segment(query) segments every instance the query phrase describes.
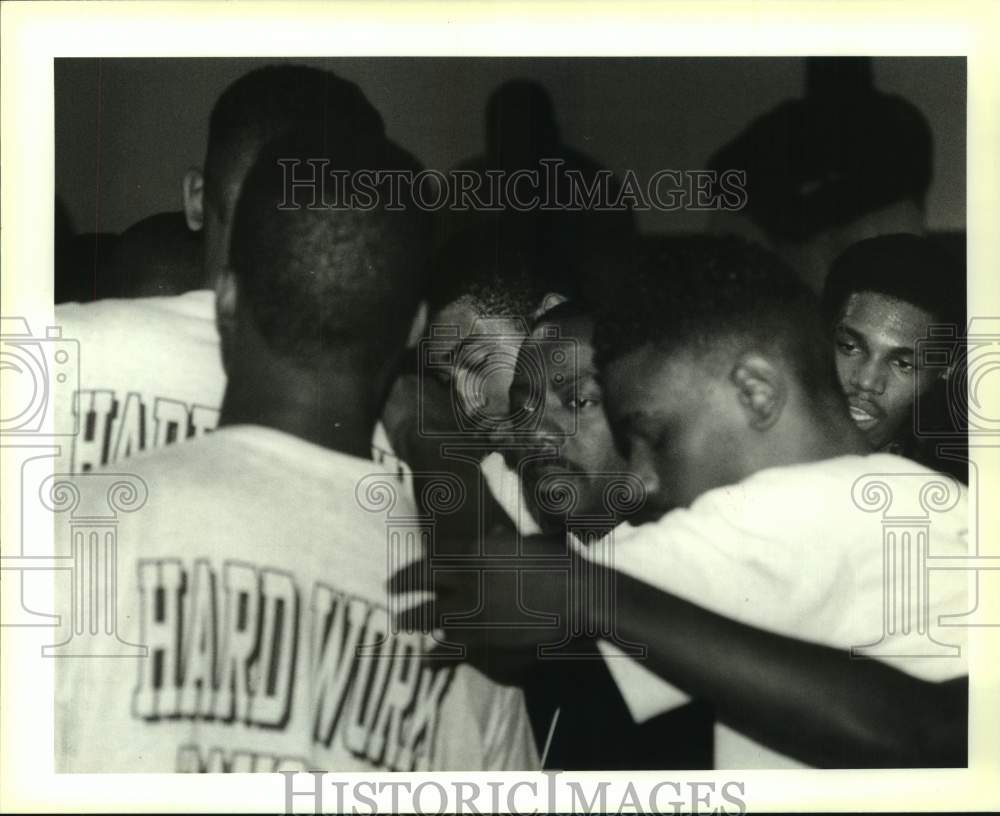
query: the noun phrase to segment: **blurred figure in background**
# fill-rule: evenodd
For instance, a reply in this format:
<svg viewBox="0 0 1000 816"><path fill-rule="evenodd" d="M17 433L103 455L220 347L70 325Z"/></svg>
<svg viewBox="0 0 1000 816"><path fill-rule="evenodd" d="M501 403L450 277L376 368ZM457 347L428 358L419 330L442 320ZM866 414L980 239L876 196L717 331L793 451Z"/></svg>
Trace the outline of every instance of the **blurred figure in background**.
<svg viewBox="0 0 1000 816"><path fill-rule="evenodd" d="M110 268L112 255L120 236L114 233L77 233L64 201L57 196L55 200L54 241L54 303L89 302L103 295L106 286L108 291L116 291L116 287L111 286Z"/></svg>
<svg viewBox="0 0 1000 816"><path fill-rule="evenodd" d="M104 297L134 298L175 295L202 288L204 281L201 255L202 245L197 233L189 229L183 212L165 212L150 216L134 224L121 234L113 249L110 260L110 284L114 291L105 292Z"/></svg>
<svg viewBox="0 0 1000 816"><path fill-rule="evenodd" d="M485 153L458 163L453 172L472 172L485 186L481 198L487 198L488 172L499 172L507 179L520 172L515 183L500 186L499 211L441 211L439 244L472 226L493 230L500 244L512 243L550 262L575 261L585 257L591 243L631 234L634 230L634 218L630 209L600 210L585 201L578 206L559 206L548 209L523 207L517 202L569 202L574 196L567 172L574 173L587 188L596 184L601 200L614 201L622 189L620 183L595 160L563 141L552 98L543 85L529 79L512 79L496 87L487 100L484 125ZM526 176L524 172L537 173L537 179Z"/></svg>
<svg viewBox="0 0 1000 816"><path fill-rule="evenodd" d="M901 232L923 234L925 230L925 201L933 173L933 139L927 119L914 105L899 96L883 93L874 88L870 58L808 58L805 97L787 101L751 122L735 139L718 150L709 160L709 168L720 172L729 169L746 170L747 205L741 212L715 212L711 231L739 234L777 251L802 277L818 294L833 260L849 246L865 238Z"/></svg>
<svg viewBox="0 0 1000 816"><path fill-rule="evenodd" d="M73 236L66 216L57 205L57 222L55 272L55 303L85 303L106 299L124 299L176 295L203 288L204 280L201 257L201 240L197 233L189 229L183 212L163 212L141 219L119 235L110 233Z"/></svg>

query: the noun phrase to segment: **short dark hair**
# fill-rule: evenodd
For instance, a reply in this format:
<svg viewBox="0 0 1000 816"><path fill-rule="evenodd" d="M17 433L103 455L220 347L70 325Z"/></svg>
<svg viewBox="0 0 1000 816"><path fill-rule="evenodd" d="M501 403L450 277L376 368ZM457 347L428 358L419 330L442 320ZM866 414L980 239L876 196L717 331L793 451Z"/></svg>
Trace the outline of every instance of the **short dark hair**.
<svg viewBox="0 0 1000 816"><path fill-rule="evenodd" d="M895 234L866 239L851 246L833 262L824 287L823 298L824 313L829 324L836 320L850 294L867 291L882 294L910 304L927 312L938 322L956 324L960 331L964 324L966 280L963 265L931 238L908 234Z"/></svg>
<svg viewBox="0 0 1000 816"><path fill-rule="evenodd" d="M339 171L383 170L419 172L420 166L409 153L385 139L355 139L353 134L340 134L325 140L323 154L311 147L312 141L297 134L270 143L260 154L244 182L235 213L231 243L231 261L241 293L262 336L275 352L303 360L338 347L387 350L403 343L424 290L430 233L429 214L413 204L402 184L401 199L393 202L385 185L378 185L374 208L339 206L278 208L286 193L285 168L278 159L325 159Z"/></svg>
<svg viewBox="0 0 1000 816"><path fill-rule="evenodd" d="M453 235L437 253L433 264L429 302L430 310L434 312L462 298L467 298L480 316L529 318L549 289L542 260L532 245L513 240L504 240L502 234L488 227L472 227Z"/></svg>
<svg viewBox="0 0 1000 816"><path fill-rule="evenodd" d="M741 350L759 349L777 353L790 363L808 394L816 395L837 389L833 358L821 321L818 300L789 267L773 253L739 238L690 236L657 240L641 239L623 256L618 296L599 304L594 337L595 358L599 368L635 349L651 343L672 353L686 351L709 353L730 347Z"/></svg>
<svg viewBox="0 0 1000 816"><path fill-rule="evenodd" d="M352 129L358 133L371 133L374 138L384 136L384 123L381 116L357 85L325 70L294 64L265 66L249 72L229 85L216 102L210 116L205 172L206 195L217 207L223 204L222 186L233 165L250 151L254 155L264 145L286 132L314 127L318 129Z"/></svg>
<svg viewBox="0 0 1000 816"><path fill-rule="evenodd" d="M119 236L111 254L109 276L120 289L117 297L143 297L168 294L178 294L204 286L201 255L202 247L197 234L188 229L183 212L165 212L149 216L135 223Z"/></svg>
<svg viewBox="0 0 1000 816"><path fill-rule="evenodd" d="M562 301L541 314L533 321L531 327L532 331L539 326L548 323L562 322L582 317L594 317L595 311L591 304L585 300L578 297L573 299Z"/></svg>

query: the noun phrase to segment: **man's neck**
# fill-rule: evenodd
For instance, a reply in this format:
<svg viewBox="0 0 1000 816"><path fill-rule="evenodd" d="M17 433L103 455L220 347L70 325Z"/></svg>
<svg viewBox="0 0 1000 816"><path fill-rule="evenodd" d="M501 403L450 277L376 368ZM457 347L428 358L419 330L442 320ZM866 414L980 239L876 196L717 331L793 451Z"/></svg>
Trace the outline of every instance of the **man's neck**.
<svg viewBox="0 0 1000 816"><path fill-rule="evenodd" d="M375 411L369 408L370 387L353 377L346 377L327 371L325 376L317 372L305 373L272 365L262 367L253 373L260 375L251 378L234 371L227 385L220 416L220 427L238 424L256 424L282 431L326 448L362 458L370 458L372 437L377 417Z"/></svg>
<svg viewBox="0 0 1000 816"><path fill-rule="evenodd" d="M831 400L830 404L820 407L819 415L806 431L807 444L803 446L808 454L809 459L818 460L847 455L865 455L871 453L871 447L862 433L844 411L840 402Z"/></svg>
<svg viewBox="0 0 1000 816"><path fill-rule="evenodd" d="M864 436L848 415L838 395L831 395L828 399L788 412L783 420L784 424L753 450L754 455L746 469L748 474L767 468L810 463L850 455L865 455L871 453L871 448Z"/></svg>

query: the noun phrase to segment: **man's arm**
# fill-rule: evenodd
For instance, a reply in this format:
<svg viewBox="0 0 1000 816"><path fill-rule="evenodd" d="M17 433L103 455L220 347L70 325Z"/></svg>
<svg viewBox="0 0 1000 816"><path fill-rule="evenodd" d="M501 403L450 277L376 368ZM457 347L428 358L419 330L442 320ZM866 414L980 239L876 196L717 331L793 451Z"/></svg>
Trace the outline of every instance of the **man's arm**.
<svg viewBox="0 0 1000 816"><path fill-rule="evenodd" d="M954 767L967 765L967 676L940 683L926 682L876 660L851 658L849 651L780 636L736 622L654 588L643 582L618 574L614 628L624 639L648 646L646 666L692 696L713 701L720 720L752 738L811 765L822 767Z"/></svg>
<svg viewBox="0 0 1000 816"><path fill-rule="evenodd" d="M720 719L753 739L808 764L824 767L951 767L967 765L967 677L940 683L926 682L876 660L852 659L848 651L774 634L722 616L617 572L613 623L595 618L600 609L583 604L585 632L615 631L626 640L647 646L646 667L692 696L713 702ZM430 618L447 631L449 640L467 646L467 659L502 682L516 682L537 665L538 646L558 642L568 622L568 581L575 581L572 598L589 598L591 584L608 587L608 568L593 562L568 568L578 554L567 555L564 541L535 537L523 541L533 560L545 554L566 559L567 569L540 570L527 558L521 576L521 598L517 597L509 573L518 569L514 559L506 560L504 581L485 578L483 587L466 572L440 572L433 581L438 600ZM524 608L559 615L560 625L549 628L515 627L503 624L524 615ZM475 610L481 629L451 629L442 616ZM412 587L413 575L399 585Z"/></svg>

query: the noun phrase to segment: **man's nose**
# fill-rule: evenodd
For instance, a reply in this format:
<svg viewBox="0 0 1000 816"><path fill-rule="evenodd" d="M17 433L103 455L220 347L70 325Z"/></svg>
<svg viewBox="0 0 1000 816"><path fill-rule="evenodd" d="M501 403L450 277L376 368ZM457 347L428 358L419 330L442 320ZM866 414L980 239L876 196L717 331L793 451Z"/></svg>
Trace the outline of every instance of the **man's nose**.
<svg viewBox="0 0 1000 816"><path fill-rule="evenodd" d="M852 371L851 384L859 390L877 394L884 394L886 383L886 374L883 366L872 358L861 363Z"/></svg>
<svg viewBox="0 0 1000 816"><path fill-rule="evenodd" d="M565 436L557 421L551 418L544 409L544 405L526 404L513 411L511 417L506 421L498 424L492 436L493 441L500 446L517 444L541 447L559 447Z"/></svg>

